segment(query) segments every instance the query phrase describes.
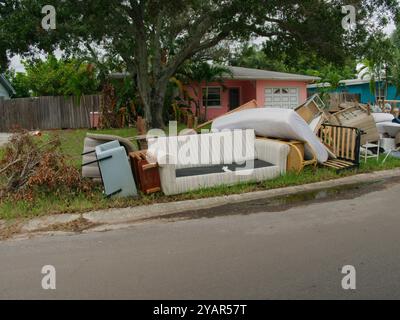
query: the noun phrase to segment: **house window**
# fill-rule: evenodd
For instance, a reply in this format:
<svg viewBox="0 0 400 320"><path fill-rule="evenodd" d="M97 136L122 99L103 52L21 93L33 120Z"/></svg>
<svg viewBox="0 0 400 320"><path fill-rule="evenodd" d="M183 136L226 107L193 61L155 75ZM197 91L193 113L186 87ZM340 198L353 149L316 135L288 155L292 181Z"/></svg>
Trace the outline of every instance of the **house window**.
<svg viewBox="0 0 400 320"><path fill-rule="evenodd" d="M221 106L221 88L219 87L206 87L202 89L203 102L203 106L213 107L217 107Z"/></svg>

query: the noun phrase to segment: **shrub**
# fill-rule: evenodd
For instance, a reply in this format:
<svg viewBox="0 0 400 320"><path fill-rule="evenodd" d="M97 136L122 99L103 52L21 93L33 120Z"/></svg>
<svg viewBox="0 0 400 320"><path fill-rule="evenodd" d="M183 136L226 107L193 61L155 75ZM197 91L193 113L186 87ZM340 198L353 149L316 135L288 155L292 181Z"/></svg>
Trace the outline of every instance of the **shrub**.
<svg viewBox="0 0 400 320"><path fill-rule="evenodd" d="M90 192L91 188L91 183L81 178L80 171L68 163L66 155L61 152L60 147L60 141L58 137L53 137L48 141L39 138L24 130L19 130L12 135L10 143L6 146L3 157L0 161L0 199L8 198L29 200L33 201L36 195L40 192L52 193L57 195L74 194L82 192Z"/></svg>

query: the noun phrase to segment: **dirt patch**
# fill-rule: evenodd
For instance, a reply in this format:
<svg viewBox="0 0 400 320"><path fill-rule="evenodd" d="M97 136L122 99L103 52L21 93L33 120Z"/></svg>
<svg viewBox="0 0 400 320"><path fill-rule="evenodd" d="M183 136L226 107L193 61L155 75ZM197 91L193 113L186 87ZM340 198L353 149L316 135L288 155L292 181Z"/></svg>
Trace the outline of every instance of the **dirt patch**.
<svg viewBox="0 0 400 320"><path fill-rule="evenodd" d="M46 227L37 229L33 231L32 232L32 233L39 232L60 231L69 232L73 232L78 233L92 228L100 225L102 225L98 223L94 223L82 217L79 218L70 222L53 224Z"/></svg>
<svg viewBox="0 0 400 320"><path fill-rule="evenodd" d="M101 223L94 223L82 217L69 222L52 224L46 227L36 229L27 233L28 236L43 232L67 232L80 233L86 230L102 225ZM19 221L17 222L13 222L0 227L0 241L8 240L24 232L22 230L23 225L23 221Z"/></svg>
<svg viewBox="0 0 400 320"><path fill-rule="evenodd" d="M20 233L23 224L20 222L16 222L18 223L14 223L7 225L6 225L1 228L0 229L0 241L9 239L15 235Z"/></svg>

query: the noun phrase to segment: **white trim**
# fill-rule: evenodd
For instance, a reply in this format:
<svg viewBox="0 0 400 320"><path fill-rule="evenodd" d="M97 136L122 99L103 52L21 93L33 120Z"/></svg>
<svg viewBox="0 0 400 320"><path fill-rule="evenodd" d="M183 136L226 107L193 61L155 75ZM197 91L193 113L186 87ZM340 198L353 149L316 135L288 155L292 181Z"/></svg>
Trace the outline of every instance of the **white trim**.
<svg viewBox="0 0 400 320"><path fill-rule="evenodd" d="M219 109L223 107L224 106L221 105L217 106L207 106L207 109ZM205 108L205 106L202 106L202 108Z"/></svg>
<svg viewBox="0 0 400 320"><path fill-rule="evenodd" d="M365 79L351 79L343 80L339 81L339 85L348 86L350 86L364 84L370 83L371 80L367 78ZM323 83L320 83L307 85L308 90L309 89L318 88L326 88L331 87L331 84L327 82ZM378 80L375 81L378 82Z"/></svg>

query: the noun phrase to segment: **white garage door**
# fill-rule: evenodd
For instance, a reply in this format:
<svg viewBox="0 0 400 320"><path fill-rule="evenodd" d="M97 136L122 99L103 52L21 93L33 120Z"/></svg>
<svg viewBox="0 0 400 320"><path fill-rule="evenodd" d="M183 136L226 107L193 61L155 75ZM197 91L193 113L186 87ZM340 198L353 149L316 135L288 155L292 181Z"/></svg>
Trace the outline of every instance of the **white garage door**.
<svg viewBox="0 0 400 320"><path fill-rule="evenodd" d="M298 88L286 88L280 87L282 88L265 88L265 107L280 108L295 109L299 104L299 92Z"/></svg>

